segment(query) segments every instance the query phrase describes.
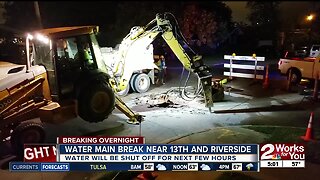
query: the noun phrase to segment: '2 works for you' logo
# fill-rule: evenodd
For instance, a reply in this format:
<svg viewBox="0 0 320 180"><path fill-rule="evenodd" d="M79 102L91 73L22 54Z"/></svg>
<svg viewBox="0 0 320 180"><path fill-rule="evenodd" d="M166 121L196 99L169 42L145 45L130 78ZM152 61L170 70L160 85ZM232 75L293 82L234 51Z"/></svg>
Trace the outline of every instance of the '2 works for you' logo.
<svg viewBox="0 0 320 180"><path fill-rule="evenodd" d="M305 148L303 144L289 143L284 143L278 144L280 143L276 144L261 144L260 147L260 160L304 160L305 158Z"/></svg>

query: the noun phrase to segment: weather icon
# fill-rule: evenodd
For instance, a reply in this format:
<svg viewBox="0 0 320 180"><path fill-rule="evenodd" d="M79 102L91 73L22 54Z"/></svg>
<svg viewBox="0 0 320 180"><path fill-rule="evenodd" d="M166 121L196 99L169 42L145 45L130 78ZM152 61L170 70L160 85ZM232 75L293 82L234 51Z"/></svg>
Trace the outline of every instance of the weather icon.
<svg viewBox="0 0 320 180"><path fill-rule="evenodd" d="M251 163L250 163L246 165L247 170L249 170L253 167L255 166Z"/></svg>
<svg viewBox="0 0 320 180"><path fill-rule="evenodd" d="M164 165L160 164L159 164L155 167L160 171L165 171L166 169L166 167Z"/></svg>
<svg viewBox="0 0 320 180"><path fill-rule="evenodd" d="M207 165L203 164L199 167L204 171L210 171L212 169Z"/></svg>

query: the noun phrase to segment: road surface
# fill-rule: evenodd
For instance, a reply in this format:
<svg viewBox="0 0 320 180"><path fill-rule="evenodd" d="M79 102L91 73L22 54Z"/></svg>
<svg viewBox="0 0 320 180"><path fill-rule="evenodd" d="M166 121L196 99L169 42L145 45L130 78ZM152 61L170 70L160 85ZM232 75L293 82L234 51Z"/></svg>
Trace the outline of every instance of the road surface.
<svg viewBox="0 0 320 180"><path fill-rule="evenodd" d="M168 73L166 84L161 86L154 86L146 93L141 94L133 93L123 98L127 105L137 112L145 116L144 120L141 125L132 125L126 123L127 117L116 109L105 121L97 123L87 123L79 118L57 125L46 124L46 142L55 144L57 136L80 135L101 135L132 136L141 135L145 137L147 143L167 143L168 141L182 137L187 137L192 134L210 129L214 132L216 128L244 125L274 125L279 126L306 127L309 119L310 112L314 111L317 117L320 112L315 103L308 100L303 96L296 93L289 93L285 91L286 83L286 78L279 75L276 71L276 61L270 67L270 89L262 89L262 81L254 81L250 79L236 78L226 84L225 100L222 102L216 102L211 113L204 105L202 97L198 97L191 101L182 100L175 91L179 86L179 80L181 71L181 67L173 67L168 69ZM33 173L11 173L6 170L0 170L0 176L6 179L30 179L34 180L39 179L95 179L101 176L101 173L45 173L41 174ZM303 170L265 170L261 173L251 175L256 178L267 179L277 179L274 172L278 172L283 178L289 174L295 177L301 177L293 175L305 172L309 173L315 168L320 168L315 164L310 164ZM10 148L8 143L1 144L2 167L5 169L7 160L14 157L10 155ZM152 98L158 97L166 92L171 102L165 106L158 106L151 103ZM189 176L189 180L192 177L200 179L209 179L213 177L218 177L218 173L196 173ZM183 173L163 173L158 179L181 179ZM215 70L215 77L222 77L223 66L220 62L211 65ZM245 138L233 139L231 143L259 143L257 142L250 142L251 138ZM197 78L192 74L188 86L195 87ZM215 143L229 143L228 138L222 138L223 141L218 141ZM211 139L211 136L202 136L202 142ZM314 124L319 128L320 121ZM167 93L169 89L174 90L170 93Z"/></svg>

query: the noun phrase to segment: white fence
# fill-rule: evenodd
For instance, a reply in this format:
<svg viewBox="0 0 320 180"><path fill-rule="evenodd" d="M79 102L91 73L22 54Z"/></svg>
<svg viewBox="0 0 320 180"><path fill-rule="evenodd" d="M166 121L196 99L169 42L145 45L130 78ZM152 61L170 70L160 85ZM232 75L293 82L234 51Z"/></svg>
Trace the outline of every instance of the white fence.
<svg viewBox="0 0 320 180"><path fill-rule="evenodd" d="M224 74L225 76L229 76L230 80L233 77L254 78L255 79L262 79L265 77L262 75L257 74L257 71L262 71L264 70L264 66L259 66L258 63L259 61L262 62L265 60L265 57L244 56L240 56L224 55L224 59L225 59L229 60L229 64L224 64L224 68L229 68L229 71L225 71ZM254 70L254 73L252 74L248 73L244 73L234 72L234 69L241 69L250 70ZM254 65L243 64L235 63L237 62L241 61L239 62L248 61L252 64L254 63Z"/></svg>

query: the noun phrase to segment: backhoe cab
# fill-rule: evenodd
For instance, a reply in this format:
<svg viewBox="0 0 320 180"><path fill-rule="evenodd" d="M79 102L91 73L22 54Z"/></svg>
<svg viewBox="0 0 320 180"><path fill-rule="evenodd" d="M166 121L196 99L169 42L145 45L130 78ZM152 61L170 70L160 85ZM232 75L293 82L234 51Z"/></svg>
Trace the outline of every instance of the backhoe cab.
<svg viewBox="0 0 320 180"><path fill-rule="evenodd" d="M58 121L63 121L66 112L76 115L78 114L83 119L90 122L98 122L104 120L113 111L115 104L115 96L113 91L109 84L109 77L105 72L101 54L99 54L99 46L95 37L95 33L99 30L94 26L84 26L82 27L74 27L54 28L41 30L28 35L27 40L27 61L31 63L27 67L40 65L45 67L47 73L49 88L44 90L46 94L51 94L46 99L50 98L55 102L59 103L59 105L47 107L40 109L41 119L46 122L55 120L55 118L63 118ZM65 108L68 110L60 114L61 110L57 110ZM52 109L58 108L54 114Z"/></svg>

